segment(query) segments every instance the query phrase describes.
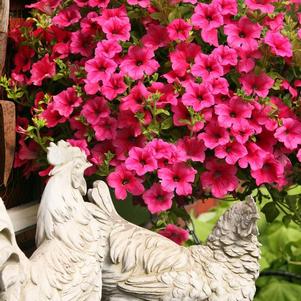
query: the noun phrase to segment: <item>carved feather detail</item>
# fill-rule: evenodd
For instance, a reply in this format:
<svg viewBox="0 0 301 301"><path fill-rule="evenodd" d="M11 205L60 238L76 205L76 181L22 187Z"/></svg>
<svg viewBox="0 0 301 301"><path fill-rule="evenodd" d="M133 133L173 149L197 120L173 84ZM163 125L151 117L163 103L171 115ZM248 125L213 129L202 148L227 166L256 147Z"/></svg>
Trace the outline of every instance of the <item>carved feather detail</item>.
<svg viewBox="0 0 301 301"><path fill-rule="evenodd" d="M90 201L96 203L97 209L90 205L90 211L101 225L106 242L105 253L105 259L103 269L103 301L143 300L152 301L244 301L252 301L255 293L255 281L258 276L259 268L258 262L259 256L259 244L256 237L257 231L256 222L258 215L254 201L250 198L243 202L236 204L221 217L209 238L205 246L193 246L189 248L182 247L162 236L148 230L141 228L122 219L115 210L106 184L100 181L95 184L93 189L89 191Z"/></svg>

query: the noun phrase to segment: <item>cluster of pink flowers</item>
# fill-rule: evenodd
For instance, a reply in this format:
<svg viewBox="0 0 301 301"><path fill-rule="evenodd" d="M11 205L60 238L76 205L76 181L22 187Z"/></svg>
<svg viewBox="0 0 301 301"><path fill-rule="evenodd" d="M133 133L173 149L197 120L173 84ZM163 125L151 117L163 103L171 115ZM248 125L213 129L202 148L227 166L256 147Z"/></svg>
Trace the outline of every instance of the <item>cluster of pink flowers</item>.
<svg viewBox="0 0 301 301"><path fill-rule="evenodd" d="M107 175L108 184L113 188L117 199L123 200L130 194L141 198L152 214L170 209L175 201L195 195L202 197L212 196L221 198L228 194L243 190L247 186L269 184L281 189L288 184L294 162L301 159L301 123L298 117L298 107L301 82L298 78L294 48L301 45L300 16L300 1L246 0L241 8L236 0L216 0L200 3L195 0L158 0L164 4L165 12L160 11L160 6L148 0L127 0L123 5L107 0L75 0L66 6L63 0L42 0L29 6L39 11L35 18L41 23L28 20L23 28L13 30L10 34L17 47L12 74L12 84L27 88L26 100L31 106L30 113L36 123L42 120L46 123L38 129L42 137L64 138L83 149L94 166L88 170L88 175ZM29 118L19 118L19 150L15 165L25 167L27 172L44 168L40 163L31 163L43 154L39 145L49 140L33 136L27 141ZM294 17L284 18L288 11ZM101 174L105 166L108 174Z"/></svg>

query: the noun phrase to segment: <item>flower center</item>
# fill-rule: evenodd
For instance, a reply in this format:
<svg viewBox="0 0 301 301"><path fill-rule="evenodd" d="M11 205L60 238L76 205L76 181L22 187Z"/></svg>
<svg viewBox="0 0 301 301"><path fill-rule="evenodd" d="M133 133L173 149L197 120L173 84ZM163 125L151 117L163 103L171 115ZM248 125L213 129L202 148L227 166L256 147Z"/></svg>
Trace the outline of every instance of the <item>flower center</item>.
<svg viewBox="0 0 301 301"><path fill-rule="evenodd" d="M174 177L173 175L173 181L175 182L179 182L180 180L179 176L175 175Z"/></svg>
<svg viewBox="0 0 301 301"><path fill-rule="evenodd" d="M124 178L122 181L122 184L125 185L129 183L129 179L128 178Z"/></svg>
<svg viewBox="0 0 301 301"><path fill-rule="evenodd" d="M136 63L137 66L139 66L143 65L143 61L141 60L137 60Z"/></svg>

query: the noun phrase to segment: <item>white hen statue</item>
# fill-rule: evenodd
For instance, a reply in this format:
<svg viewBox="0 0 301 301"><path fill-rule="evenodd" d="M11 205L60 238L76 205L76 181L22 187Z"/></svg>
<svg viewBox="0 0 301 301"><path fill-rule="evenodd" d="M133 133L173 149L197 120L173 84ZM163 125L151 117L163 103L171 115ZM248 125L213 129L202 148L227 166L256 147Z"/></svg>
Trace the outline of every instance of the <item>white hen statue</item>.
<svg viewBox="0 0 301 301"><path fill-rule="evenodd" d="M31 258L27 259L18 247L15 240L14 232L11 222L1 199L0 200L0 301L94 301L101 300L101 267L103 256L100 252L104 248L100 245L103 241L100 236L99 225L85 206L82 195L86 194L86 183L84 177L84 170L90 165L87 161L86 156L79 148L75 147L64 141L60 141L57 145L52 142L48 150L48 161L54 166L50 174L50 178L43 194L38 214L38 218L36 240L38 248Z"/></svg>
<svg viewBox="0 0 301 301"><path fill-rule="evenodd" d="M103 236L106 240L103 274L103 301L136 301L140 300L155 301L252 301L255 293L255 281L259 273L259 266L258 261L260 255L256 222L258 215L255 202L249 196L245 202L235 203L219 220L208 239L205 245L193 246L188 248L180 246L163 236L139 227L124 220L117 213L113 205L107 185L103 181L94 182L94 188L88 191L90 202L95 202L97 206L90 204L86 205L101 225Z"/></svg>

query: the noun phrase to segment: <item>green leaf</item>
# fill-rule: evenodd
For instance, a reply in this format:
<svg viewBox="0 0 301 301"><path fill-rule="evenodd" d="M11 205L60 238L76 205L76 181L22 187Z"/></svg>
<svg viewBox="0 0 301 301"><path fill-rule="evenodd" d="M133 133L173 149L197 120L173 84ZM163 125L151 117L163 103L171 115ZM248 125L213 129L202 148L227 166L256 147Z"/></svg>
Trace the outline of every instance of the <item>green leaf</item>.
<svg viewBox="0 0 301 301"><path fill-rule="evenodd" d="M266 204L265 205L262 209L262 211L265 215L267 222L271 223L272 222L276 219L280 212L279 211L276 206L274 202L270 202Z"/></svg>
<svg viewBox="0 0 301 301"><path fill-rule="evenodd" d="M284 224L287 228L292 220L292 215L285 215L282 219L283 224Z"/></svg>
<svg viewBox="0 0 301 301"><path fill-rule="evenodd" d="M285 281L271 281L270 283L262 288L261 289L258 295L254 300L255 301L265 301L269 300L278 301L298 301L300 300L301 290L301 285L296 284L287 282Z"/></svg>
<svg viewBox="0 0 301 301"><path fill-rule="evenodd" d="M169 117L165 119L161 124L161 128L162 130L166 130L170 128L170 126L171 128L173 124L173 120L172 117Z"/></svg>
<svg viewBox="0 0 301 301"><path fill-rule="evenodd" d="M157 109L156 111L156 115L162 114L168 116L170 116L170 112L168 110L162 109Z"/></svg>

